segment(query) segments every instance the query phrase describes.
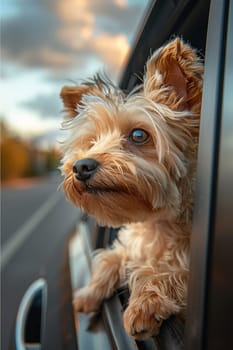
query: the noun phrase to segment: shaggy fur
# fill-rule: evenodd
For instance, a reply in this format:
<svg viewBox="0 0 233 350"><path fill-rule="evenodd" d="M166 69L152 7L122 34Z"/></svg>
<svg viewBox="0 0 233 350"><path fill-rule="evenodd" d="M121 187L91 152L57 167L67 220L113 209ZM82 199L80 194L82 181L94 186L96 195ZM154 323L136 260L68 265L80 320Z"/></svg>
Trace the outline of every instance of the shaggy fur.
<svg viewBox="0 0 233 350"><path fill-rule="evenodd" d="M76 310L87 313L98 310L103 300L110 297L119 286L128 285L130 292L129 302L123 316L124 327L131 336L140 339L158 333L162 321L172 314L184 314L187 301L187 285L189 273L189 249L193 203L193 191L196 165L202 85L203 66L194 49L178 38L156 51L147 62L143 83L127 96L105 78L98 76L80 86L64 87L60 93L67 112L65 127L70 129L70 135L63 147L62 171L64 176L64 190L69 200L86 212L95 217L100 224L116 227L124 225L119 232L119 239L113 243L113 249L103 250L97 254L93 263L93 275L89 284L75 294L74 303ZM77 162L89 158L98 162L98 167L88 179L79 179L72 166Z"/></svg>

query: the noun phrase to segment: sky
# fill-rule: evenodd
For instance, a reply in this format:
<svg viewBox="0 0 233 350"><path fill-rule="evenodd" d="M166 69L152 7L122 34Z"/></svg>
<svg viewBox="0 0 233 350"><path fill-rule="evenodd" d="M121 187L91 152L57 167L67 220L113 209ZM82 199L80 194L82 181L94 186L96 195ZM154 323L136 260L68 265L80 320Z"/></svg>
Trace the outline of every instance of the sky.
<svg viewBox="0 0 233 350"><path fill-rule="evenodd" d="M0 117L13 132L24 137L33 137L44 133L51 134L59 130L62 117L62 105L59 96L62 86L80 82L84 79L88 78L98 71L105 71L115 82L119 79L122 68L126 60L149 0L11 0L1 0L1 67L0 104Z"/></svg>

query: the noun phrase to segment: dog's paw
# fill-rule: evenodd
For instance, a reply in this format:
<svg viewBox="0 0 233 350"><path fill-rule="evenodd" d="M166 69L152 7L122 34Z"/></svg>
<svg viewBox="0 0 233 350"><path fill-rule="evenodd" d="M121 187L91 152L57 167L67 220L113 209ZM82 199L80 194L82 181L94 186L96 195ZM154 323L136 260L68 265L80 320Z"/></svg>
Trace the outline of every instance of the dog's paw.
<svg viewBox="0 0 233 350"><path fill-rule="evenodd" d="M149 305L145 305L147 302L142 303L138 302L137 304L131 305L129 304L128 308L125 311L123 317L124 328L128 334L136 339L144 339L147 337L156 335L159 333L160 327L163 321L163 317L155 313L150 310Z"/></svg>
<svg viewBox="0 0 233 350"><path fill-rule="evenodd" d="M74 295L73 303L75 311L77 312L81 312L86 313L96 312L99 310L101 302L98 298L97 300L95 293L94 293L92 288L87 286L77 291Z"/></svg>

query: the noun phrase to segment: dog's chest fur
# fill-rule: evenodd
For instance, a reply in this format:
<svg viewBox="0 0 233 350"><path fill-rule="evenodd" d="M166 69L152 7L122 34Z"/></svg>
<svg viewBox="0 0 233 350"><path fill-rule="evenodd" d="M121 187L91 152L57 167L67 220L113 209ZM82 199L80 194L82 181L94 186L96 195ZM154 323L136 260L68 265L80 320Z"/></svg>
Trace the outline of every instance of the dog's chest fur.
<svg viewBox="0 0 233 350"><path fill-rule="evenodd" d="M137 223L128 225L119 231L118 238L114 243L115 248L122 250L122 254L125 258L122 263L121 278L122 283L128 283L131 273L138 268L144 266L150 266L155 273L161 273L168 270L177 270L181 269L188 270L189 260L189 243L190 237L187 225L180 226L174 223L173 225L167 222L150 219L142 223Z"/></svg>

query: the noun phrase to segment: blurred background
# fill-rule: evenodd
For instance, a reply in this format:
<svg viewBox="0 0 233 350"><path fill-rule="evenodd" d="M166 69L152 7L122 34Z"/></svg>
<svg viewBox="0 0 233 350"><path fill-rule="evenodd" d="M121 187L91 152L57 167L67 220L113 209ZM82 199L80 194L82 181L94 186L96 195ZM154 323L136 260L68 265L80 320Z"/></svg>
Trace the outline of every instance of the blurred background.
<svg viewBox="0 0 233 350"><path fill-rule="evenodd" d="M1 137L1 176L2 184L14 184L21 178L32 178L53 174L58 165L59 153L59 143L63 137L60 127L62 116L62 105L59 97L59 93L63 85L77 83L91 76L98 71L105 71L116 83L119 78L123 66L131 47L138 26L148 2L139 0L44 0L1 0L1 58L0 115Z"/></svg>

